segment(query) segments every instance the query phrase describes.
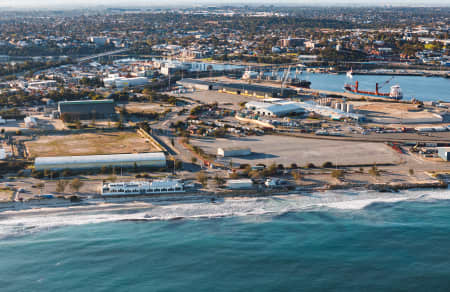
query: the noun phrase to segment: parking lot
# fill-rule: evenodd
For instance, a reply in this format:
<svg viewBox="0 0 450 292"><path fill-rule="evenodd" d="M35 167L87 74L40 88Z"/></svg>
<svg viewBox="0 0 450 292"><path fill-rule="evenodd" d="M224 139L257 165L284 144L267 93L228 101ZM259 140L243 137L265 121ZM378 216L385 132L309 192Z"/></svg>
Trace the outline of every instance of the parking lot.
<svg viewBox="0 0 450 292"><path fill-rule="evenodd" d="M224 105L228 108L236 110L240 108L239 103L243 102L247 102L251 100L257 100L257 98L253 98L245 96L226 93L219 92L214 90L208 91L198 91L183 93L179 95L173 94L171 95L178 96L183 96L188 97L196 101L204 103L212 103L216 102L220 105Z"/></svg>
<svg viewBox="0 0 450 292"><path fill-rule="evenodd" d="M328 161L334 164L344 165L378 164L393 163L397 163L400 159L399 155L383 143L356 142L331 140L299 138L282 136L268 135L263 136L252 136L240 138L200 139L191 138L191 143L204 149L207 153L216 154L219 147L248 147L252 150L252 155L232 158L234 163L244 164L246 163L254 165L260 163L269 164L273 163L280 164L287 166L293 163L302 166L312 163L318 166Z"/></svg>

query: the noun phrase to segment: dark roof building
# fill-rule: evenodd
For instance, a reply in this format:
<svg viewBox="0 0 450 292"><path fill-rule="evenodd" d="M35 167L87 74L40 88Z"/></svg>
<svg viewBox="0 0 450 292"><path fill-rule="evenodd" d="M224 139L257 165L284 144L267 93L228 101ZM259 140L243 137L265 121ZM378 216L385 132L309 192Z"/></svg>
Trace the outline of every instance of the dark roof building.
<svg viewBox="0 0 450 292"><path fill-rule="evenodd" d="M111 99L104 100L90 100L68 101L63 101L58 103L58 111L61 118L67 117L71 119L77 118L82 120L95 118L102 119L112 118L116 116L115 109L115 101Z"/></svg>

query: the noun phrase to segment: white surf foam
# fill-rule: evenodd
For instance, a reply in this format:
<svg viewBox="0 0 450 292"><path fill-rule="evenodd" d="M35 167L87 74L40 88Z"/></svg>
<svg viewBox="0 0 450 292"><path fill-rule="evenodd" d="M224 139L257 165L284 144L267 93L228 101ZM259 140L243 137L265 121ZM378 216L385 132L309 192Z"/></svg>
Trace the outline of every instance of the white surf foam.
<svg viewBox="0 0 450 292"><path fill-rule="evenodd" d="M428 191L424 192L424 197L428 199L435 200L449 200L450 198L450 190L445 190L447 191Z"/></svg>
<svg viewBox="0 0 450 292"><path fill-rule="evenodd" d="M376 198L372 199L356 200L338 202L332 203L324 204L324 206L331 208L347 210L359 210L364 208L374 203L394 203L402 201L408 200L411 198L407 197L400 197L396 198L382 198L384 199Z"/></svg>
<svg viewBox="0 0 450 292"><path fill-rule="evenodd" d="M175 202L154 202L100 203L92 205L68 207L51 207L18 211L7 211L0 213L0 237L39 231L54 228L59 226L78 225L128 220L170 220L182 218L206 218L255 215L276 214L306 210L329 208L345 210L355 210L362 209L374 203L393 203L408 200L450 199L450 190L439 190L437 191L406 191L399 193L382 193L371 191L333 191L303 195L299 194L262 197L240 197L217 199L215 203L205 200L179 200Z"/></svg>

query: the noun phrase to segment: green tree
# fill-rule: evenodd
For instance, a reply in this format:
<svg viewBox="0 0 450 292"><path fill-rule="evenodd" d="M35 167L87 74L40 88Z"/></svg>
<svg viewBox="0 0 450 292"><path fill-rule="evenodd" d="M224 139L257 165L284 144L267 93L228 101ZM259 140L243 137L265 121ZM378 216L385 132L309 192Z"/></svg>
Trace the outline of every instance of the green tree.
<svg viewBox="0 0 450 292"><path fill-rule="evenodd" d="M258 179L262 177L263 175L260 171L256 170L252 170L254 171L249 172L249 176L254 179Z"/></svg>
<svg viewBox="0 0 450 292"><path fill-rule="evenodd" d="M329 168L333 167L333 164L331 162L327 161L328 162L323 163L322 167L325 168Z"/></svg>
<svg viewBox="0 0 450 292"><path fill-rule="evenodd" d="M44 187L45 186L44 183L39 183L35 186L38 186L36 187L40 189L40 193L42 194Z"/></svg>
<svg viewBox="0 0 450 292"><path fill-rule="evenodd" d="M308 163L306 167L307 168L311 168L309 169L314 168L315 168L315 165L312 163Z"/></svg>
<svg viewBox="0 0 450 292"><path fill-rule="evenodd" d="M380 176L380 171L376 166L372 166L371 169L369 169L368 173L373 176L377 177Z"/></svg>
<svg viewBox="0 0 450 292"><path fill-rule="evenodd" d="M264 170L265 171L265 175L275 175L277 173L277 169L278 169L276 164L274 163L272 163L269 167Z"/></svg>
<svg viewBox="0 0 450 292"><path fill-rule="evenodd" d="M218 187L222 187L225 183L225 179L224 179L216 174L216 177L215 175L214 180L216 184Z"/></svg>
<svg viewBox="0 0 450 292"><path fill-rule="evenodd" d="M229 177L232 179L238 179L239 178L239 174L237 172L233 172L229 174Z"/></svg>
<svg viewBox="0 0 450 292"><path fill-rule="evenodd" d="M301 172L299 171L301 170L296 170L292 172L292 176L295 180L299 182L300 181L303 179L303 176Z"/></svg>
<svg viewBox="0 0 450 292"><path fill-rule="evenodd" d="M344 170L338 169L334 170L333 170L331 174L332 177L341 180L339 179L343 179L344 175Z"/></svg>
<svg viewBox="0 0 450 292"><path fill-rule="evenodd" d="M202 171L197 174L197 179L203 187L206 187L208 183L208 177L205 172Z"/></svg>
<svg viewBox="0 0 450 292"><path fill-rule="evenodd" d="M68 184L68 181L64 180L58 180L56 187L56 191L59 193L64 193L65 190Z"/></svg>
<svg viewBox="0 0 450 292"><path fill-rule="evenodd" d="M181 160L177 159L178 160L175 160L174 164L174 168L177 170L181 169L183 164Z"/></svg>
<svg viewBox="0 0 450 292"><path fill-rule="evenodd" d="M73 191L77 192L81 189L84 184L79 178L76 178L71 181L70 186Z"/></svg>
<svg viewBox="0 0 450 292"><path fill-rule="evenodd" d="M122 119L123 118L119 119L120 120L116 122L116 128L120 130L124 128L123 122Z"/></svg>

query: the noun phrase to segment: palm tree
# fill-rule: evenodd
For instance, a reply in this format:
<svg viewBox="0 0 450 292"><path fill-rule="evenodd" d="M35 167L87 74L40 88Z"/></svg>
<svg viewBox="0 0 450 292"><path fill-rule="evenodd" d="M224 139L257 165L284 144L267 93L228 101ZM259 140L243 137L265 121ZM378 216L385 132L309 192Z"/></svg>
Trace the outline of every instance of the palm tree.
<svg viewBox="0 0 450 292"><path fill-rule="evenodd" d="M225 184L225 180L221 177L220 178L217 174L214 178L215 181L217 186L220 187L221 187Z"/></svg>
<svg viewBox="0 0 450 292"><path fill-rule="evenodd" d="M58 180L56 188L56 191L60 193L64 193L65 190L68 184L68 181L64 180Z"/></svg>
<svg viewBox="0 0 450 292"><path fill-rule="evenodd" d="M42 192L44 188L45 184L44 186L44 183L38 183L37 186L40 190L41 195L42 193Z"/></svg>
<svg viewBox="0 0 450 292"><path fill-rule="evenodd" d="M206 187L207 185L208 180L208 176L202 171L197 174L197 180L201 183L203 187Z"/></svg>

